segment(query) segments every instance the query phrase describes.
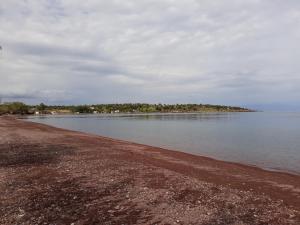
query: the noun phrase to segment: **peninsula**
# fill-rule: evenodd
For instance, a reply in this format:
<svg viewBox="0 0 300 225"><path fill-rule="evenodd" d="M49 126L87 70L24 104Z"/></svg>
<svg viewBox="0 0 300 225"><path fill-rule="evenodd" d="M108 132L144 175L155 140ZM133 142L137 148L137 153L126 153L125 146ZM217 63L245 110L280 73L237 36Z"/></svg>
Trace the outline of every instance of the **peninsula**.
<svg viewBox="0 0 300 225"><path fill-rule="evenodd" d="M9 103L5 103L0 105L0 115L7 114L75 114L83 113L87 114L92 113L96 114L99 113L177 113L200 112L250 112L254 110L252 110L245 108L233 106L216 105L206 104L158 104L136 103L110 104L102 104L80 105L46 105L42 103L38 105L27 105L21 102L13 102Z"/></svg>

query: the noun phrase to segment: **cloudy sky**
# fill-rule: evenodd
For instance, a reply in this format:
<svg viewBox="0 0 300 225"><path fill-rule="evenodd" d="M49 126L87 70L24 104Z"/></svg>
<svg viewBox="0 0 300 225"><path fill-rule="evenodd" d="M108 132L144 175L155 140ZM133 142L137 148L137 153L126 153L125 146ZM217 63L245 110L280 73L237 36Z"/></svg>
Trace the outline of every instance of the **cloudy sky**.
<svg viewBox="0 0 300 225"><path fill-rule="evenodd" d="M277 108L300 109L300 0L145 0L0 0L0 44L3 48L0 52L0 95L5 100L20 100L30 103L65 104L135 102L164 103L204 103L237 105L260 108Z"/></svg>

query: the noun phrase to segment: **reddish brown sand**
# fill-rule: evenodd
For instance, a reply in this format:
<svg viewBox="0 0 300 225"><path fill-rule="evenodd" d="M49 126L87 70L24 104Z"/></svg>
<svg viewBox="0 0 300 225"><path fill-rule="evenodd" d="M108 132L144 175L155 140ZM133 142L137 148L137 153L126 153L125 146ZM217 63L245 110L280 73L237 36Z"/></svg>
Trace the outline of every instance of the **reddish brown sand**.
<svg viewBox="0 0 300 225"><path fill-rule="evenodd" d="M28 225L43 224L67 224L71 225L86 224L105 224L109 225L138 224L253 224L300 224L300 176L283 173L266 171L261 169L243 165L214 160L209 158L101 137L93 135L65 130L6 117L0 118L0 224L8 225L13 224L24 224Z"/></svg>

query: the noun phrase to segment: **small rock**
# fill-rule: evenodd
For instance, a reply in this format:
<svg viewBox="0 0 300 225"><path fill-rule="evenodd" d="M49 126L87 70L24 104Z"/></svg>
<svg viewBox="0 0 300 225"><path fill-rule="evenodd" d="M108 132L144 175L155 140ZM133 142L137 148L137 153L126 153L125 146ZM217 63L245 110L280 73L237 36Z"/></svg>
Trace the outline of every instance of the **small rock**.
<svg viewBox="0 0 300 225"><path fill-rule="evenodd" d="M23 209L19 209L19 212L18 217L21 218L25 215L25 211Z"/></svg>

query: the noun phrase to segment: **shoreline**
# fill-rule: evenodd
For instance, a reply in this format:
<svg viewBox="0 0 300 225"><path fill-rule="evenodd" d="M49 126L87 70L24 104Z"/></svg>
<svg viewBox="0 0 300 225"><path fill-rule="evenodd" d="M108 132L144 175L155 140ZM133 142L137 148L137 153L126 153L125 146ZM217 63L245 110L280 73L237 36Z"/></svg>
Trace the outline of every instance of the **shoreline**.
<svg viewBox="0 0 300 225"><path fill-rule="evenodd" d="M175 149L147 144L115 138L101 135L93 133L73 130L65 128L56 127L52 125L37 122L29 120L41 117L56 117L63 118L64 116L69 117L73 116L76 117L95 116L93 117L102 116L109 116L114 117L114 116L118 117L150 115L156 116L157 115L174 115L178 114L181 115L188 114L211 113L228 113L226 112L189 112L187 113L128 113L106 114L53 114L55 115L47 114L36 115L22 116L15 117L18 119L24 120L28 122L38 123L39 124L43 124L54 128L58 128L63 130L70 131L85 133L90 135L94 135L99 137L106 138L113 140L122 141L126 143L136 144L139 145L146 146L154 148L159 148L163 150L179 152L190 154L195 156L204 157L210 159L227 163L237 164L243 166L247 166L256 168L272 172L283 173L295 175L300 176L300 171L295 170L291 170L283 168L264 167L259 165L243 162L231 161L213 156L198 154L193 152L193 153L183 150L179 149ZM230 113L249 113L258 112L257 110L252 112L227 112Z"/></svg>
<svg viewBox="0 0 300 225"><path fill-rule="evenodd" d="M81 190L92 187L93 193L81 193L82 197L78 198L78 204L89 204L94 201L98 202L95 207L87 207L83 208L72 201L68 207L60 206L58 202L53 203L56 208L66 210L66 217L71 217L70 211L80 208L79 218L69 219L76 221L80 224L89 224L91 217L96 220L112 211L112 215L103 220L101 224L118 224L114 219L132 224L170 224L174 223L181 224L216 224L221 221L233 220L247 224L259 224L262 220L269 224L300 224L300 178L299 174L266 170L255 166L225 161L178 151L166 149L90 134L58 128L42 124L17 119L10 117L0 117L0 130L1 142L0 155L5 158L0 161L0 190L10 195L1 198L4 218L0 216L0 224L13 224L20 221L33 223L39 221L33 212L45 213L43 207L34 208L32 202L25 201L21 209L28 213L19 218L16 207L21 207L15 203L22 199L20 193L26 197L42 195L31 190L33 186L43 191L47 199L40 199L39 206L47 204L58 197L46 187L56 185L56 181L75 179ZM59 217L55 209L48 217L39 220L49 222L69 221ZM17 185L11 190L7 183L29 182L35 178L38 184L32 184L25 188ZM102 207L107 203L101 202L106 197L111 203L120 198L118 204L112 203L108 209ZM63 198L74 192L74 186L67 186L63 189L70 190L60 197ZM93 210L99 211L96 216L83 216ZM116 192L107 194L107 187L111 187ZM131 211L136 206L144 212ZM124 209L115 209L118 205ZM164 204L172 204L171 208ZM95 196L93 201L89 197ZM147 199L150 195L154 199ZM122 186L117 182L121 180ZM127 195L132 196L128 200Z"/></svg>
<svg viewBox="0 0 300 225"><path fill-rule="evenodd" d="M51 116L49 117L62 116L124 116L132 116L153 115L171 115L200 114L214 114L223 113L221 114L230 113L253 113L264 112L262 111L257 111L253 110L251 111L200 111L180 112L129 112L109 113L56 113L50 114L52 113L42 114L44 113L38 114L34 114L14 115L1 115L4 116L14 116L18 118L27 117L46 117Z"/></svg>

